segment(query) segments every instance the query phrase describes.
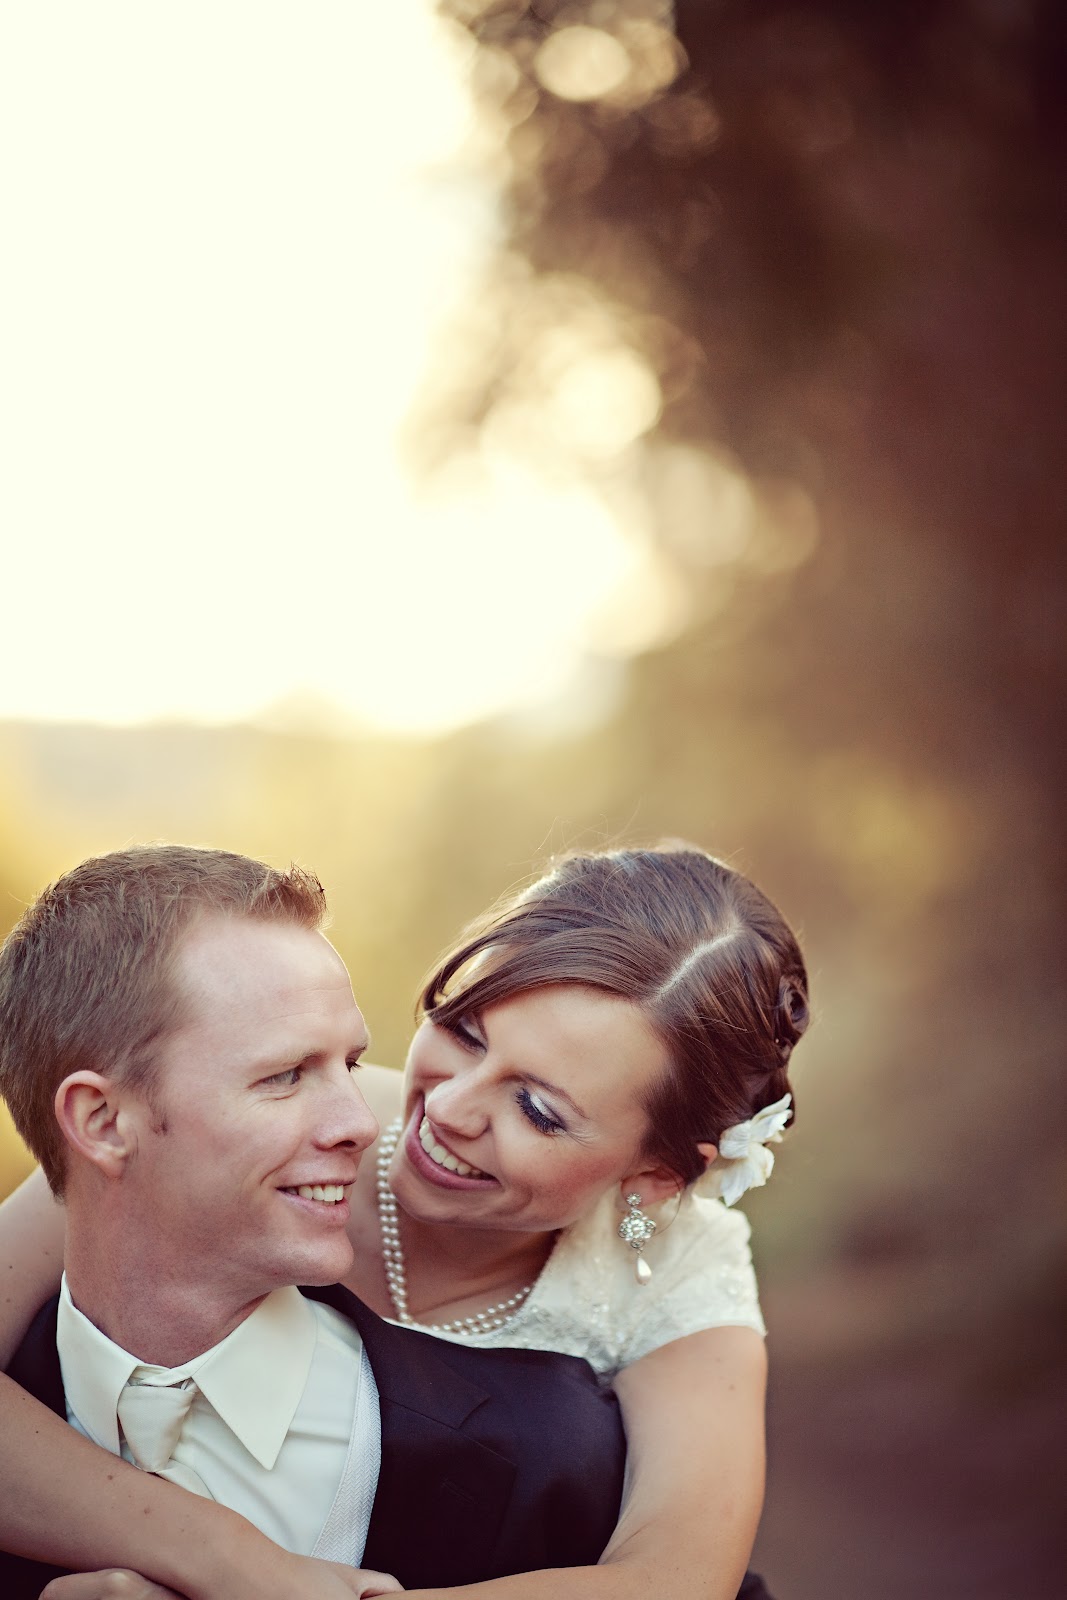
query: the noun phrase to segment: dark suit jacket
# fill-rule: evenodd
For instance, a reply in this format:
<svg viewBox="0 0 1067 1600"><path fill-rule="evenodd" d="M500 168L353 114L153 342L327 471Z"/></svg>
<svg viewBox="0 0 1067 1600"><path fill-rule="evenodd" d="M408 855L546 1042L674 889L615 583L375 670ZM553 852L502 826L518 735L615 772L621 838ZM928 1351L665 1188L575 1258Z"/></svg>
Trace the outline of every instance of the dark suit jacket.
<svg viewBox="0 0 1067 1600"><path fill-rule="evenodd" d="M386 1323L344 1288L304 1290L350 1317L363 1338L379 1392L382 1432L382 1463L364 1558L365 1566L391 1572L408 1588L452 1586L522 1571L594 1564L615 1527L621 1495L624 1443L614 1395L600 1387L586 1362L543 1351L474 1349ZM10 1375L62 1417L66 1414L55 1336L58 1299L53 1299L38 1315L9 1367ZM5 1600L34 1600L59 1569L0 1552L0 1595ZM748 1573L737 1600L772 1600L760 1578Z"/></svg>
<svg viewBox="0 0 1067 1600"><path fill-rule="evenodd" d="M582 1360L545 1351L474 1349L386 1323L347 1291L335 1288L305 1291L352 1318L363 1339L379 1392L382 1429L382 1464L364 1559L365 1566L391 1572L408 1588L455 1586L522 1571L595 1563L615 1526L620 1505L625 1444L616 1401ZM9 1368L10 1375L60 1415L66 1412L55 1340L57 1298L38 1315ZM4 1600L31 1600L59 1569L0 1553L0 1593Z"/></svg>

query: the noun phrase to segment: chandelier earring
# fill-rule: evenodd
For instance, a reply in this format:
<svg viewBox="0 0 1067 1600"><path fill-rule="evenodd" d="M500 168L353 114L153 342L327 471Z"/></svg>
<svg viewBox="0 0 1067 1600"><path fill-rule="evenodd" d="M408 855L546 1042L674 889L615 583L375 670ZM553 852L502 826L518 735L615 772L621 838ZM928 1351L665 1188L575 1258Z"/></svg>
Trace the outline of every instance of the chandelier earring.
<svg viewBox="0 0 1067 1600"><path fill-rule="evenodd" d="M629 1210L617 1227L617 1235L637 1254L634 1263L635 1277L638 1284L643 1286L649 1282L652 1276L652 1268L642 1253L654 1234L666 1232L677 1216L681 1205L683 1192L680 1187L675 1194L675 1208L665 1222L655 1219L642 1209L642 1197L636 1190L627 1193L622 1197Z"/></svg>
<svg viewBox="0 0 1067 1600"><path fill-rule="evenodd" d="M636 1254L634 1269L637 1283L643 1286L651 1279L652 1269L641 1253L657 1230L657 1224L641 1207L641 1195L637 1192L631 1192L624 1197L628 1212L618 1225L618 1235Z"/></svg>

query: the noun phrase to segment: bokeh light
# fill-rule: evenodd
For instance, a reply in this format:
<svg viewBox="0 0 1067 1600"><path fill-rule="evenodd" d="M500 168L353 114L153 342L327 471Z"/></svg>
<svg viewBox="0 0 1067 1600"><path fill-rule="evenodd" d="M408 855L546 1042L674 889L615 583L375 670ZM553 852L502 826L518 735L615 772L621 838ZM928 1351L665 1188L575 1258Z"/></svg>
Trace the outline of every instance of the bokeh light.
<svg viewBox="0 0 1067 1600"><path fill-rule="evenodd" d="M499 229L493 178L479 156L466 77L472 49L421 0L398 0L368 22L357 7L325 3L310 18L276 5L190 6L181 16L124 3L32 7L6 20L0 92L4 155L0 194L15 250L4 253L3 518L6 610L0 637L0 715L129 723L161 718L288 720L315 709L318 725L436 731L556 695L581 672L590 619L608 603L620 614L635 555L610 511L572 471L563 482L524 447L491 449L473 472L452 472L445 486L420 484L404 443L404 421L421 384L434 384L435 340L477 281ZM624 344L549 349L543 333L539 360L554 370L554 395L533 426L559 453L601 459L618 454L657 419L657 378Z"/></svg>
<svg viewBox="0 0 1067 1600"><path fill-rule="evenodd" d="M8 237L0 263L0 504L5 605L0 623L0 901L9 924L42 883L85 854L156 836L200 840L318 869L382 1060L403 1059L419 979L462 924L563 847L686 836L750 872L799 924L817 1016L793 1066L799 1114L769 1185L747 1201L771 1336L770 1477L756 1560L783 1600L842 1594L1048 1600L1062 1591L1059 1404L1065 1385L1062 1022L1064 587L1062 570L1065 226L1061 27L1041 0L882 0L878 7L791 0L393 0L389 6L234 4L42 1L0 21L0 196ZM25 1152L0 1116L0 1188L25 1170Z"/></svg>

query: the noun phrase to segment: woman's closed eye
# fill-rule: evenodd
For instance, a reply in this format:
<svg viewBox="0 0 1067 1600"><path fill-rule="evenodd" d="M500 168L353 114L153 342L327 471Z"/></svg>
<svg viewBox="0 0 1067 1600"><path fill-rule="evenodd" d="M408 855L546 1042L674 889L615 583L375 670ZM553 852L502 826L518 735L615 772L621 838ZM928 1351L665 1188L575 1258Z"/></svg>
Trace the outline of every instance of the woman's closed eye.
<svg viewBox="0 0 1067 1600"><path fill-rule="evenodd" d="M484 1040L476 1029L476 1025L472 1017L464 1015L454 1021L441 1024L463 1048L473 1052L486 1049Z"/></svg>
<svg viewBox="0 0 1067 1600"><path fill-rule="evenodd" d="M548 1135L566 1132L566 1126L550 1110L540 1096L521 1086L516 1092L516 1100L527 1119L542 1133Z"/></svg>

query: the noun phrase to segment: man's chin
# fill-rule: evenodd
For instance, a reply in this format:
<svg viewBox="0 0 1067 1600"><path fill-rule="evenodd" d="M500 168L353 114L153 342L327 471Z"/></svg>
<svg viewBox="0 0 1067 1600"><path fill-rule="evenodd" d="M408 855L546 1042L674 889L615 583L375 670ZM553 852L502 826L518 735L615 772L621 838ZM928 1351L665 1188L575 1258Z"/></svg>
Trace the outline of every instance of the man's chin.
<svg viewBox="0 0 1067 1600"><path fill-rule="evenodd" d="M298 1263L300 1275L289 1278L288 1282L310 1286L327 1286L338 1282L350 1275L354 1262L354 1253L350 1246L343 1250L309 1252L303 1260Z"/></svg>
<svg viewBox="0 0 1067 1600"><path fill-rule="evenodd" d="M281 1229L275 1236L276 1247L275 1264L286 1283L322 1286L336 1283L349 1274L354 1263L354 1252L346 1229L351 1214L347 1198L328 1206L319 1200L305 1198L289 1190L281 1190L280 1195L287 1214Z"/></svg>

